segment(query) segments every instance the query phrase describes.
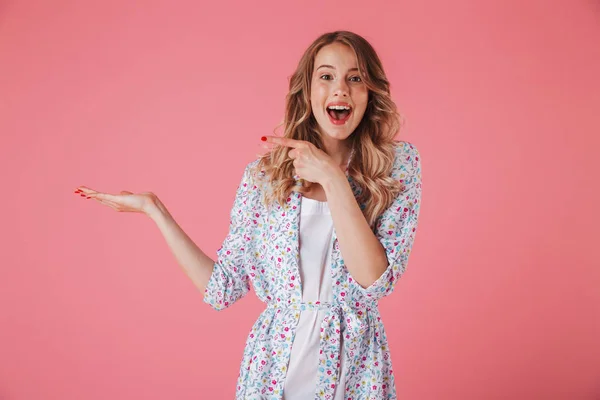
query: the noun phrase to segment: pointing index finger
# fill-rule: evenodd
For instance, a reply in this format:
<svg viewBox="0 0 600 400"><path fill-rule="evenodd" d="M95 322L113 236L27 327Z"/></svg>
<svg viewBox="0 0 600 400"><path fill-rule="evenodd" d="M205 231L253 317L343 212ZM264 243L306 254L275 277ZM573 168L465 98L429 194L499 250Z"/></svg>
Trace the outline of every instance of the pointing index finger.
<svg viewBox="0 0 600 400"><path fill-rule="evenodd" d="M296 148L301 147L305 145L305 142L303 141L287 138L271 136L266 136L266 140L267 142L284 146Z"/></svg>

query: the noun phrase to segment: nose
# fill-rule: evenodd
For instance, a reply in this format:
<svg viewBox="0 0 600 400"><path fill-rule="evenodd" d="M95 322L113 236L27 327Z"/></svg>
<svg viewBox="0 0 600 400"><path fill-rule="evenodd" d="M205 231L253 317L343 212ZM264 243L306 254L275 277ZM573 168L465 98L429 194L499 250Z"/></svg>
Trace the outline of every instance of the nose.
<svg viewBox="0 0 600 400"><path fill-rule="evenodd" d="M337 81L338 83L335 85L334 90L334 95L336 96L347 97L349 94L349 87L346 81L342 79Z"/></svg>

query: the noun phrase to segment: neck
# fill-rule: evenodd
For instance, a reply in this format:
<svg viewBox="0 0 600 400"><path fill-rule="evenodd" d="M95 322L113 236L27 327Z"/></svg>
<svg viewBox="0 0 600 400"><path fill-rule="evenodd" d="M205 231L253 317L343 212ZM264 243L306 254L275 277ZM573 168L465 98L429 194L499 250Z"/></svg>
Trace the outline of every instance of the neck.
<svg viewBox="0 0 600 400"><path fill-rule="evenodd" d="M329 138L329 140L323 138L324 151L329 155L340 168L345 169L349 159L351 151L350 142L349 140L340 141Z"/></svg>

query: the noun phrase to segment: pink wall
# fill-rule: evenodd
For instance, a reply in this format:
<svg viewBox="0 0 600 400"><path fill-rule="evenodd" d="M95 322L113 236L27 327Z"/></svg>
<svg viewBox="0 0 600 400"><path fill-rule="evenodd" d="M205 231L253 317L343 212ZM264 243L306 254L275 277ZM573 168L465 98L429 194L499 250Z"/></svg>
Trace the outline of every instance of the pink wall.
<svg viewBox="0 0 600 400"><path fill-rule="evenodd" d="M599 254L600 50L600 4L596 1L405 1L285 2L216 2L206 5L189 2L53 1L0 1L0 120L3 224L0 276L0 399L232 399L246 334L264 306L251 294L223 314L212 311L177 265L153 222L139 214L121 214L72 193L79 184L109 192L150 190L156 192L190 236L212 256L226 234L229 210L244 165L259 152L260 135L269 134L281 118L288 79L305 47L322 32L338 29L351 29L371 40L380 54L392 83L393 95L408 121L401 137L416 144L422 154L424 193L419 232L406 275L392 296L382 301L381 310L391 343L399 396L402 400L600 399L600 258Z"/></svg>

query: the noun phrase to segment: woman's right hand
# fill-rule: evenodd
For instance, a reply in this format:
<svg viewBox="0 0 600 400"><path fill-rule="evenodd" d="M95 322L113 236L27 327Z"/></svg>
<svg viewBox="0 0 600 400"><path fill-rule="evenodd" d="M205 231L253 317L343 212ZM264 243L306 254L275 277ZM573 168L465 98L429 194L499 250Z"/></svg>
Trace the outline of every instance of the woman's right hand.
<svg viewBox="0 0 600 400"><path fill-rule="evenodd" d="M119 212L136 212L148 215L157 207L157 198L155 194L151 192L144 192L136 194L128 191L121 191L120 194L111 194L99 192L84 186L80 186L75 190L75 194L80 194L96 200L102 204L110 207Z"/></svg>

